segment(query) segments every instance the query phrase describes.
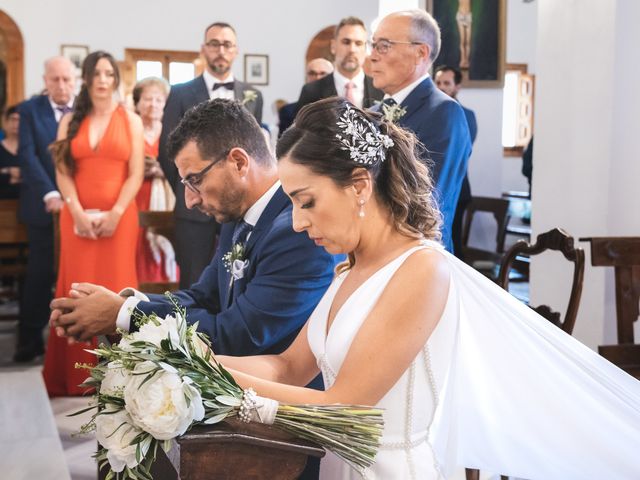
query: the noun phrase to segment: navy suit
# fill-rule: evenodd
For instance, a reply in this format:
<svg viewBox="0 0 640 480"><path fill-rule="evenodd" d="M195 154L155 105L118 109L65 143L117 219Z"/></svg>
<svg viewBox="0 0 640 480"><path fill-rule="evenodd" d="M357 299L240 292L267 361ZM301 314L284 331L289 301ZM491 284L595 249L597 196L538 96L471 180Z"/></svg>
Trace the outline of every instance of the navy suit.
<svg viewBox="0 0 640 480"><path fill-rule="evenodd" d="M22 183L21 188L19 214L20 220L27 225L29 245L29 252L26 279L23 289L20 310L19 347L27 347L42 350L42 329L47 323L49 315L49 304L52 298L52 287L54 280L54 264L52 215L45 210L44 196L49 192L57 190L54 164L47 147L55 140L58 126L48 96L42 95L23 102L19 107L20 120L18 157L21 164Z"/></svg>
<svg viewBox="0 0 640 480"><path fill-rule="evenodd" d="M227 303L230 276L222 262L222 256L231 249L231 240L235 223L223 224L217 253L196 284L190 288L173 293L186 309L189 323L199 322L198 329L210 336L215 353L239 356L280 353L289 346L309 317L332 280L335 263L334 258L322 248L315 246L305 233L295 233L292 228L292 205L280 187L268 204L251 233L245 247L249 263L243 278L235 281L229 307ZM138 303L138 308L146 314L153 312L163 317L172 311L172 306L163 295L149 295L151 301Z"/></svg>
<svg viewBox="0 0 640 480"><path fill-rule="evenodd" d="M453 220L462 182L467 170L467 164L471 149L469 129L463 110L457 102L436 88L429 76L414 88L400 105L407 111L398 121L399 125L414 132L418 138L427 147L432 163L431 173L435 184L438 203L443 216L442 241L449 252L453 250L451 235Z"/></svg>
<svg viewBox="0 0 640 480"><path fill-rule="evenodd" d="M219 227L215 220L196 210L189 210L186 206L184 198L184 188L172 159L167 157L166 148L168 136L177 126L187 110L210 99L204 77L199 76L188 82L172 86L164 111L162 130L160 138L158 160L176 196L176 202L174 211L176 222L176 254L180 269L180 285L183 289L195 283L213 255L216 244L215 240ZM263 102L261 93L249 84L234 80L234 98L243 101L245 91L252 90L257 93L257 98L245 104L245 108L251 112L259 123L261 122Z"/></svg>

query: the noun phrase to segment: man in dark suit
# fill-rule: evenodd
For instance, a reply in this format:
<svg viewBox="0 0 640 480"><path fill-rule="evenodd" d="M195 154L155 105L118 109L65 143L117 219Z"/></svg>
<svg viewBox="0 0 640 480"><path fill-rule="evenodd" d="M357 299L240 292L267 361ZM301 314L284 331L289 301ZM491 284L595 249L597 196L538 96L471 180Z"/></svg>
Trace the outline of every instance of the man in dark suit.
<svg viewBox="0 0 640 480"><path fill-rule="evenodd" d="M197 211L190 211L186 206L184 200L184 190L174 163L167 157L166 146L168 136L177 125L187 110L196 105L213 98L222 98L240 101L254 116L260 124L262 116L263 99L260 92L250 85L235 79L230 69L237 54L237 40L235 31L231 25L218 22L207 27L201 49L205 62L205 68L202 75L189 82L172 87L164 111L162 132L160 137L159 160L165 174L175 193L176 203L174 211L176 228L176 255L180 270L180 287L185 288L193 284L198 278L211 259L216 247L216 236L220 227L214 220Z"/></svg>
<svg viewBox="0 0 640 480"><path fill-rule="evenodd" d="M333 73L321 79L303 86L298 102L298 109L318 100L334 96L342 96L360 108L370 108L384 96L383 92L374 86L371 78L364 74L363 67L366 56L367 31L362 20L355 17L348 17L341 20L336 28L334 38L331 42L331 52L335 57L334 65L335 69Z"/></svg>
<svg viewBox="0 0 640 480"><path fill-rule="evenodd" d="M438 54L440 43L440 32L437 23L425 10L411 10L390 14L383 19L374 33L371 56L373 84L385 92L385 106L382 110L401 126L414 132L420 141L426 146L431 162L431 171L436 187L438 201L443 217L442 240L445 247L452 252L451 230L457 203L471 150L471 144L469 130L463 110L457 102L436 88L429 76L428 70Z"/></svg>
<svg viewBox="0 0 640 480"><path fill-rule="evenodd" d="M44 80L47 94L36 96L22 103L19 107L20 120L18 156L21 166L22 181L19 212L20 219L27 227L29 245L27 271L20 304L20 316L17 349L13 359L17 362L27 362L42 354L44 350L42 330L47 323L54 279L54 262L52 213L59 212L64 203L56 186L54 164L47 147L55 140L59 119L72 108L75 83L74 65L66 58L56 57L48 60L45 64Z"/></svg>
<svg viewBox="0 0 640 480"><path fill-rule="evenodd" d="M195 208L222 223L220 246L214 258L194 286L174 293L186 310L189 323L199 322L198 329L208 334L217 353L233 355L249 355L281 352L290 344L317 304L333 277L334 258L312 242L305 233L295 233L292 227L292 206L281 187L277 175L276 165L255 119L234 101L215 100L198 105L187 113L168 140L168 154L175 162L181 180L185 185L185 202L188 208ZM71 298L54 299L51 321L61 334L84 340L96 335L115 332L116 325L129 330L129 313L132 308L164 316L172 311L172 304L162 295L145 295L128 288L119 295L95 284L78 284L72 286ZM232 259L227 256L234 245L241 245L245 253Z"/></svg>
<svg viewBox="0 0 640 480"><path fill-rule="evenodd" d="M478 128L475 113L470 109L463 106L456 97L461 88L462 78L462 73L457 69L453 67L445 65L441 65L436 69L434 77L436 86L442 91L458 102L462 108L464 112L470 132L471 144L475 142ZM462 224L464 212L472 197L468 177L468 173L465 173L458 202L456 208L452 229L452 236L454 253L458 258L462 258Z"/></svg>
<svg viewBox="0 0 640 480"><path fill-rule="evenodd" d="M324 58L315 58L307 63L305 75L305 85L325 77L333 72L334 70L333 64ZM280 137L284 131L292 125L299 108L298 101L283 105L278 112L279 120L279 130L278 137Z"/></svg>

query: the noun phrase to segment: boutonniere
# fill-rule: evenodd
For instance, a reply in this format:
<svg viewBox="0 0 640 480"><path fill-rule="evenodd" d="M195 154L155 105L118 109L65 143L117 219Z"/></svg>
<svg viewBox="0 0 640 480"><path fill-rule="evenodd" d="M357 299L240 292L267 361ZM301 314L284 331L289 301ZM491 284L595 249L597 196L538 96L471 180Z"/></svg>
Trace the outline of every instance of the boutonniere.
<svg viewBox="0 0 640 480"><path fill-rule="evenodd" d="M378 102L381 107L381 111L385 119L390 122L395 123L406 114L406 108L404 108L399 104L389 105L383 102Z"/></svg>
<svg viewBox="0 0 640 480"><path fill-rule="evenodd" d="M245 259L245 254L246 254L244 245L240 243L236 243L222 258L223 264L228 272L231 274L231 283L236 280L243 278L245 271L249 264L249 260Z"/></svg>
<svg viewBox="0 0 640 480"><path fill-rule="evenodd" d="M242 104L245 105L250 102L255 101L258 97L258 93L254 90L246 90L243 92L244 98L243 96Z"/></svg>

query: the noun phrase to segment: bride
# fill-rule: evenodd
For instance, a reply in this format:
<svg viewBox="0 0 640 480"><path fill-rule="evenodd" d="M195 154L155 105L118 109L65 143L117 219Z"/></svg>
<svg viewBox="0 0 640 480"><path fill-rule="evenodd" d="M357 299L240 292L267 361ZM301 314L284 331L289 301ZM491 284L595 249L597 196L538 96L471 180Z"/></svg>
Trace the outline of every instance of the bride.
<svg viewBox="0 0 640 480"><path fill-rule="evenodd" d="M505 292L446 252L439 244L440 217L433 196L433 185L426 166L418 160L416 138L410 133L358 109L342 99L332 98L310 105L299 112L294 125L283 134L277 148L279 175L284 189L293 201L293 226L333 254L349 253L330 287L291 347L280 355L244 357L217 357L234 375L243 388L253 387L259 395L287 403L376 405L384 409L385 430L374 466L360 473L330 453L321 462L321 479L444 479L461 465L529 479L640 478L640 383L543 319ZM321 371L326 391L303 388Z"/></svg>

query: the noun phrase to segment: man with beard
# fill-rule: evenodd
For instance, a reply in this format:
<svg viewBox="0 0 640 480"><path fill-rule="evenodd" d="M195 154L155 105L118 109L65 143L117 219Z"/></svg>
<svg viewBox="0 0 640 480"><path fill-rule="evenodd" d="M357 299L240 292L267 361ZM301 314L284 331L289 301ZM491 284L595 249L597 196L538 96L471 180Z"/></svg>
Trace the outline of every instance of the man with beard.
<svg viewBox="0 0 640 480"><path fill-rule="evenodd" d="M253 87L234 78L231 67L237 55L238 48L236 34L232 26L222 22L216 22L206 28L201 52L205 61L205 69L202 75L189 82L172 87L165 107L159 151L159 161L176 197L176 203L174 211L176 230L176 255L180 270L180 287L185 288L196 282L212 257L216 246L216 236L220 227L214 220L198 211L188 209L184 203L185 191L174 163L167 156L167 138L190 108L209 99L220 98L239 101L261 123L263 102L261 93Z"/></svg>
<svg viewBox="0 0 640 480"><path fill-rule="evenodd" d="M303 86L298 102L299 109L308 104L324 98L338 95L344 97L359 108L368 108L372 106L383 98L384 93L373 86L372 79L364 74L363 67L366 56L367 31L361 19L354 17L347 17L342 19L336 28L334 38L331 42L331 51L335 58L335 71L321 79Z"/></svg>

